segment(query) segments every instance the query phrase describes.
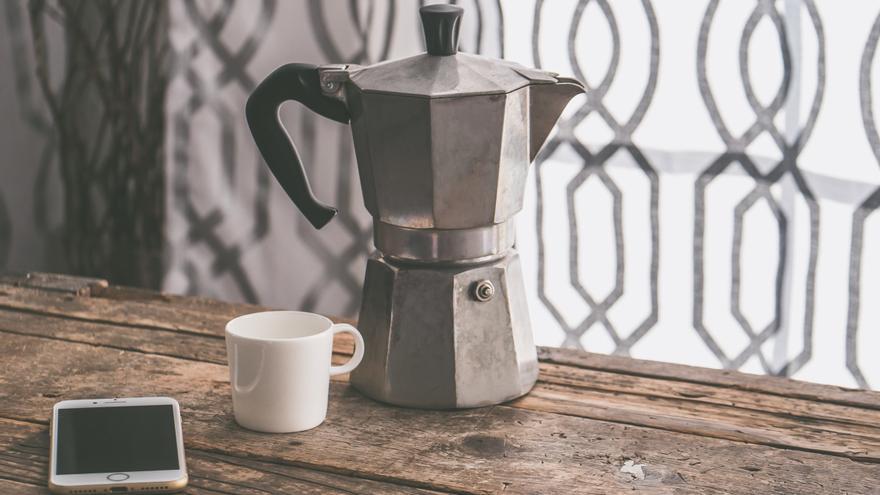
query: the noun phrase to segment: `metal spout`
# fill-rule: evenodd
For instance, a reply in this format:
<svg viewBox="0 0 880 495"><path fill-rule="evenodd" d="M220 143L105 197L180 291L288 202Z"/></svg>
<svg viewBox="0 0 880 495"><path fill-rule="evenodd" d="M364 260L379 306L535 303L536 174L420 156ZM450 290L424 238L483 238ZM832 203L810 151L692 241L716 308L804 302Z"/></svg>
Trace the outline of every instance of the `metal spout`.
<svg viewBox="0 0 880 495"><path fill-rule="evenodd" d="M585 92L585 87L581 82L573 78L557 77L557 82L553 84L536 84L529 87L530 93L530 136L529 159L533 161L569 101L575 96Z"/></svg>

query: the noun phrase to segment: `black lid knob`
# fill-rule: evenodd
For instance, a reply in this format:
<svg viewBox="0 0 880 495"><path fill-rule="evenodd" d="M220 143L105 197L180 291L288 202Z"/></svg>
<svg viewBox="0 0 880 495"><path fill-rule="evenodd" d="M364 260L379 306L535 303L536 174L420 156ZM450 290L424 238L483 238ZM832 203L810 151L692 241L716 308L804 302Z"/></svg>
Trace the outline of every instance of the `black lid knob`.
<svg viewBox="0 0 880 495"><path fill-rule="evenodd" d="M427 52L432 55L454 55L458 50L460 20L463 14L463 8L447 4L433 4L419 8L426 42Z"/></svg>

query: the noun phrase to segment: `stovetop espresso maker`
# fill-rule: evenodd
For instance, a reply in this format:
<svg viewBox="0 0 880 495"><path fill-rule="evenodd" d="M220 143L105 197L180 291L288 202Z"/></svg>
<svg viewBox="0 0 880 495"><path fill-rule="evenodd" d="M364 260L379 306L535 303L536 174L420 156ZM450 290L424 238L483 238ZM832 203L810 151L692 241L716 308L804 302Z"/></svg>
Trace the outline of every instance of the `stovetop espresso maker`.
<svg viewBox="0 0 880 495"><path fill-rule="evenodd" d="M514 243L514 215L521 209L528 168L569 100L585 90L580 82L510 62L457 52L462 8L438 4L420 8L428 53L369 66L288 64L277 69L257 87L247 102L246 116L256 144L279 183L313 226L321 229L338 211L314 198L298 154L279 121L278 108L284 101L295 100L328 119L351 124L365 206L374 219L375 252L368 261L358 325L366 344L363 362L351 375L351 383L367 396L396 405L425 408L464 408L500 403L527 393L536 381L538 369L519 259Z"/></svg>

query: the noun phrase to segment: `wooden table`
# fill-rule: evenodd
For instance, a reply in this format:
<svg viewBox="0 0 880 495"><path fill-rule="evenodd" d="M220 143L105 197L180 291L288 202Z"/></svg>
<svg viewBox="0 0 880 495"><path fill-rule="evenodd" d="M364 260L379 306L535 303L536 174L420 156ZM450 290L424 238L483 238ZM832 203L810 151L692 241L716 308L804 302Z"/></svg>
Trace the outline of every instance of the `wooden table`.
<svg viewBox="0 0 880 495"><path fill-rule="evenodd" d="M385 406L361 396L342 379L331 384L329 416L323 425L305 433L277 435L255 433L239 428L232 419L223 330L226 320L260 308L110 286L99 280L40 274L0 279L0 493L46 493L48 424L52 404L63 399L120 396L167 395L181 402L191 493L286 494L347 493L381 494L494 493L514 494L613 493L880 493L880 394L774 378L545 348L540 350L541 372L537 386L528 396L504 405L463 411L429 412ZM351 350L350 341L337 342L334 359L341 362Z"/></svg>

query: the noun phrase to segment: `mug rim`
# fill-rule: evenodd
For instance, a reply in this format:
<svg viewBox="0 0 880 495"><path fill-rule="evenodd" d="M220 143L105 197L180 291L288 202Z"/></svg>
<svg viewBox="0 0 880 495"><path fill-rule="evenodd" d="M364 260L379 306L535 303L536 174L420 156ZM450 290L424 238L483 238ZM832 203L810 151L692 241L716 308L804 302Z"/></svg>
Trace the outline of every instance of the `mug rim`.
<svg viewBox="0 0 880 495"><path fill-rule="evenodd" d="M334 327L334 322L325 316L315 313L305 311L285 310L270 310L268 311L259 311L240 315L230 320L226 323L225 330L226 335L240 339L258 342L297 342L319 337ZM232 329L231 326L237 321L269 314L305 315L323 320L327 324L326 328L313 334L297 337L285 337L279 338L259 337L243 334Z"/></svg>

